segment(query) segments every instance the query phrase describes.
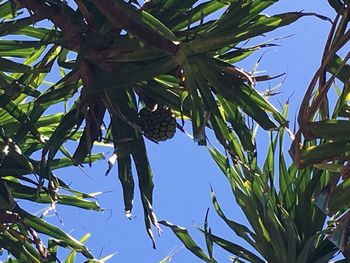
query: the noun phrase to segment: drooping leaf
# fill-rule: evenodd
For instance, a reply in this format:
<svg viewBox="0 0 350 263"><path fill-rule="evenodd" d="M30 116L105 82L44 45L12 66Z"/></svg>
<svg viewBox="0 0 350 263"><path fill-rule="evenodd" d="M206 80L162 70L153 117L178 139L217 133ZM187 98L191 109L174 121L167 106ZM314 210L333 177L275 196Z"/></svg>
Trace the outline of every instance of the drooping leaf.
<svg viewBox="0 0 350 263"><path fill-rule="evenodd" d="M205 262L212 262L204 252L196 243L191 237L186 229L170 223L171 222L164 221L160 221L159 223L170 228L181 241L187 249L188 249L195 255L201 259Z"/></svg>

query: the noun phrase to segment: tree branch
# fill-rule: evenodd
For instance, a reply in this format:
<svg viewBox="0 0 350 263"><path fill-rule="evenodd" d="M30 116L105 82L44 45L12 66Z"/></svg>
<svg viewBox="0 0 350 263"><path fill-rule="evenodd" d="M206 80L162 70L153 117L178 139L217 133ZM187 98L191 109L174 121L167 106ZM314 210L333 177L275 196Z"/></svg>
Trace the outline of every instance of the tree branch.
<svg viewBox="0 0 350 263"><path fill-rule="evenodd" d="M69 46L74 50L78 50L79 48L85 41L80 32L81 31L78 25L74 24L71 20L70 16L64 12L63 12L55 7L47 4L42 0L17 0L21 5L34 13L34 15L51 20L55 25L61 29Z"/></svg>

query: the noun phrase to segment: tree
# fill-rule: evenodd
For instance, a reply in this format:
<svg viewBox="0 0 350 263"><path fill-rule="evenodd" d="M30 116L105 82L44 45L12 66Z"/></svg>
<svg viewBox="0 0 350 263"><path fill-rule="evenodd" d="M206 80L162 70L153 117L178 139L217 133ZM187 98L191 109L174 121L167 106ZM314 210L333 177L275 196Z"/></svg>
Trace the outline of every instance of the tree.
<svg viewBox="0 0 350 263"><path fill-rule="evenodd" d="M161 223L171 228L190 251L206 262L216 262L213 256L213 247L214 243L234 255L232 258L234 262L327 262L341 251L345 258L336 262L348 262L349 256L348 229L349 225L348 178L348 162L347 135L346 128L348 124L347 115L347 99L349 79L349 53L345 45L349 43L348 21L349 7L346 3L328 1L336 12L336 17L332 22L323 54L321 64L311 81L299 111L298 120L299 128L295 135L291 134L293 139L290 153L294 163L287 165L283 143L284 139L284 131L280 131L275 134L271 133L271 141L266 159L263 165L257 165L256 159L261 152L257 151L257 156L248 154L240 160L228 152L222 154L215 148L210 149L211 154L229 181L236 201L243 211L250 225L249 227L229 219L224 213L212 191L212 198L214 207L216 212L233 232L249 244L247 248L213 234L208 225L208 217L205 218L204 228L199 230L204 234L207 245L208 255L198 246L185 229L165 221ZM250 251L249 246L254 248L257 253ZM332 95L332 86L336 94ZM285 113L288 106L285 104Z"/></svg>
<svg viewBox="0 0 350 263"><path fill-rule="evenodd" d="M216 262L214 251L214 243L231 254L232 262L252 262L256 263L271 262L328 262L339 253L339 249L327 239L327 231L323 229L328 217L314 204L313 198L326 184L327 172L322 170L309 167L299 170L294 163L288 165L284 154L284 129L274 134L270 134L270 143L265 161L261 167L257 163L257 159L260 155L260 150L256 154L249 154L242 160L228 153L223 154L213 147L208 150L228 180L237 203L242 210L249 223L249 227L231 219L225 214L216 197L213 188L211 194L212 200L215 211L222 219L233 233L242 239L241 243L236 243L215 234L215 230L210 227L208 212L205 218L204 227L199 229L205 238L208 251L207 255L192 238L186 229L166 221L161 221L162 224L170 228L190 251L205 262ZM283 112L287 112L288 105L285 105Z"/></svg>
<svg viewBox="0 0 350 263"><path fill-rule="evenodd" d="M23 198L37 202L60 203L98 210L97 202L84 200L93 197L70 189L65 183L54 175L53 170L66 165L79 165L85 162L90 163L102 157L91 153L94 142L113 143L115 150L114 155L109 159L110 169L117 161L119 176L123 187L126 216L130 216L134 194L134 181L131 167L133 161L136 166L147 232L153 241L152 224L158 227L158 222L152 207L153 180L145 146L143 134L154 141L172 136L173 122L169 107L183 123L186 118L191 119L194 140L201 145L206 145L206 127L212 129L223 148L241 160L245 159L245 151L254 152L255 146L253 133L245 121L246 114L266 130L276 129L287 125L286 119L253 88L256 81L272 79L270 76L255 76L232 65L259 49L274 44L266 43L247 48L237 47L239 43L293 22L302 17L308 15L300 12L281 14L270 17L263 15L262 11L278 1L210 1L202 3L198 1L147 1L142 7L133 1L128 2L107 0L103 1L18 0L1 2L0 8L2 37L1 80L2 92L2 139L5 151L1 168L2 197L5 205L1 207L2 246L20 261L43 260L56 261L56 246L67 247L72 250L72 259L75 252L81 252L88 258L93 258L85 246L58 229L46 224L44 220L32 216L17 205L14 198ZM47 116L46 109L60 103L72 104L65 112ZM60 71L62 78L47 89L43 85L49 72ZM79 140L78 145L73 155L65 148L67 140ZM46 250L35 231L52 236ZM214 20L210 15L220 11L221 15ZM162 134L157 126L166 128L166 135ZM26 237L27 242L19 243L20 237ZM72 194L64 197L62 190L68 191ZM154 119L161 119L160 123L149 123ZM139 104L146 108L139 114ZM33 157L40 151L40 159Z"/></svg>

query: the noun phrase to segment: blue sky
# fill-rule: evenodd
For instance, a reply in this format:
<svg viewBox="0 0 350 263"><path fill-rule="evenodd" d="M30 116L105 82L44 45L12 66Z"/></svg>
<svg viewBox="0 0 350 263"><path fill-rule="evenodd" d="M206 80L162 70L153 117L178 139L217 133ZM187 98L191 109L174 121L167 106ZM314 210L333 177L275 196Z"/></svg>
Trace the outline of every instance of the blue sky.
<svg viewBox="0 0 350 263"><path fill-rule="evenodd" d="M58 206L58 213L64 224L62 228L78 239L88 232L93 234L86 244L91 249L95 256L117 253L109 262L158 262L173 251L177 251L172 262L202 262L181 246L180 242L170 230L163 227L163 232L161 236L156 238L158 248L154 250L144 228L142 205L137 190L135 194L134 209L133 214L137 217L130 221L124 216L123 207L122 190L117 175L116 166L106 178L105 173L107 166L106 160L94 164L92 168L84 167L86 174L77 168L62 169L56 173L74 188L88 193L97 192L103 192L98 198L100 205L107 209L102 213ZM155 187L154 192L154 208L159 220L163 219L187 228L199 244L205 247L204 240L195 227L202 226L207 207L211 208L209 216L209 223L214 233L244 245L225 225L216 215L212 208L210 197L210 186L212 186L223 208L229 217L243 223L246 222L234 201L229 184L211 159L205 147L199 147L184 134L178 132L172 140L156 145L148 140L147 147L154 174ZM275 75L286 72L286 78L279 91L283 93L275 97L272 101L276 107L280 108L278 102L284 103L291 95L289 119L293 120L308 83L319 64L324 43L326 39L330 24L313 17L306 17L289 26L273 32L260 39L262 41L277 37L292 36L278 41L279 47L263 50L238 65L250 71L258 59L264 53L263 58L258 69L271 75ZM282 0L266 12L270 15L288 11L316 12L333 18L335 14L326 1ZM228 253L216 247L214 251L218 262L230 262ZM258 90L266 90L278 84L282 79L275 81L258 85ZM263 136L258 138L258 145L263 159L264 152L267 142ZM113 149L96 146L95 150L105 152L109 155ZM56 224L60 224L58 218L53 215L49 220ZM43 207L36 206L32 211L37 211ZM190 124L186 129L190 132Z"/></svg>

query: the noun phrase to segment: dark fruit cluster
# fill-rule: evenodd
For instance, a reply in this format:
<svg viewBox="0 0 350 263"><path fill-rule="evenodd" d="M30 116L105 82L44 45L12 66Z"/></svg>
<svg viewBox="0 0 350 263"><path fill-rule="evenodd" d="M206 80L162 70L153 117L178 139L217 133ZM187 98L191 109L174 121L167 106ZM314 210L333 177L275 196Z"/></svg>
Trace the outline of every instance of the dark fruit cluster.
<svg viewBox="0 0 350 263"><path fill-rule="evenodd" d="M138 123L144 133L145 136L150 139L156 141L164 141L173 137L176 131L176 119L174 114L170 108L160 105L158 105L155 110L151 110L146 107L140 110L139 115Z"/></svg>

